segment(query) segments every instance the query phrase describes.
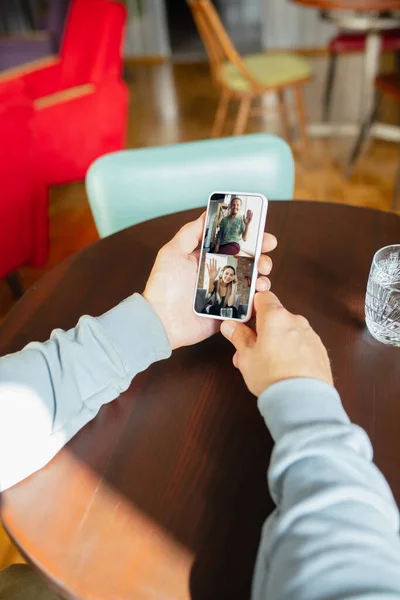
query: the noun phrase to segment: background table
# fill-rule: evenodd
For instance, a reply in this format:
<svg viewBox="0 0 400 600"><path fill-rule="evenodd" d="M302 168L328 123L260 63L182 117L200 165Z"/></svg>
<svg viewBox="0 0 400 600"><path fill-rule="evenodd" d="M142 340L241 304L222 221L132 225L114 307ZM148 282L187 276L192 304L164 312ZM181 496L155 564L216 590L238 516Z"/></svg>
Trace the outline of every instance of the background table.
<svg viewBox="0 0 400 600"><path fill-rule="evenodd" d="M232 346L220 335L201 344L175 352L169 361L159 362L135 379L130 389L121 398L102 409L98 417L76 436L47 467L2 495L4 524L19 546L66 598L117 599L247 598L262 524L273 507L267 491L266 474L272 443L253 398L247 391L238 372L231 366ZM374 445L376 458L400 502L400 350L376 343L364 326L364 298L372 255L380 247L400 241L400 218L392 214L344 206L303 202L271 202L267 228L278 236L280 244L274 255L273 287L290 310L307 316L329 348L336 382L349 416L367 430ZM54 327L73 327L82 313L100 314L134 291L142 291L159 246L168 240L183 223L199 214L197 209L147 222L92 245L56 268L26 294L0 327L0 354L17 350L30 340L45 340Z"/></svg>
<svg viewBox="0 0 400 600"><path fill-rule="evenodd" d="M375 96L375 80L379 72L380 65L381 43L380 32L400 27L400 11L400 0L292 0L294 3L322 10L324 18L334 23L342 30L352 30L359 33L364 32L366 36L366 44L362 92L360 107L360 123L363 123L372 110ZM351 123L343 123L326 122L310 124L310 134L315 136L338 135L357 135L359 131L359 125ZM370 132L376 137L391 141L400 141L400 128L382 123L376 123ZM387 15L378 14L385 11L395 11Z"/></svg>

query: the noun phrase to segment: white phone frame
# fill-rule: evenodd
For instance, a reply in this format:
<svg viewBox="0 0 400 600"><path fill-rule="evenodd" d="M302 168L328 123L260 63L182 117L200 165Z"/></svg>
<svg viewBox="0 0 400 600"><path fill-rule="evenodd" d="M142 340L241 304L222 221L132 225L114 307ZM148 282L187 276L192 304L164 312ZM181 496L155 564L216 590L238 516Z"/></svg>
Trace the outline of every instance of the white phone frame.
<svg viewBox="0 0 400 600"><path fill-rule="evenodd" d="M256 248L254 261L255 261L250 291L248 307L248 312L245 319L237 319L212 315L205 313L198 313L195 308L196 300L200 274L200 267L204 252L204 246L206 227L204 229L202 237L200 257L193 302L193 311L197 317L224 321L225 320L232 320L244 323L248 322L252 316L253 303L258 273L257 269L258 261L262 252L263 234L265 229L268 207L268 200L265 195L258 193L223 191L215 191L210 194L208 199L206 217L205 223L207 224L208 220L211 199L215 194L241 196L251 196L261 198L262 204L261 217L259 221L259 228Z"/></svg>

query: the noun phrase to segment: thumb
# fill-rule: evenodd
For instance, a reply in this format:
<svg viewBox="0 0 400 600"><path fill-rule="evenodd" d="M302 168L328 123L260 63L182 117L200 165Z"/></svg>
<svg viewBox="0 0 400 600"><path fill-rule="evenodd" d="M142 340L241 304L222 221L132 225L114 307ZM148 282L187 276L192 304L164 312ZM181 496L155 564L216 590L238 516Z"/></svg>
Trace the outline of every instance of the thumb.
<svg viewBox="0 0 400 600"><path fill-rule="evenodd" d="M256 340L256 334L248 327L242 323L237 323L233 321L224 321L221 326L221 333L228 339L232 342L237 351L242 351L253 346Z"/></svg>
<svg viewBox="0 0 400 600"><path fill-rule="evenodd" d="M188 223L182 227L171 241L170 243L175 245L180 252L189 254L193 252L201 241L205 224L205 217L206 213L204 212L197 220Z"/></svg>

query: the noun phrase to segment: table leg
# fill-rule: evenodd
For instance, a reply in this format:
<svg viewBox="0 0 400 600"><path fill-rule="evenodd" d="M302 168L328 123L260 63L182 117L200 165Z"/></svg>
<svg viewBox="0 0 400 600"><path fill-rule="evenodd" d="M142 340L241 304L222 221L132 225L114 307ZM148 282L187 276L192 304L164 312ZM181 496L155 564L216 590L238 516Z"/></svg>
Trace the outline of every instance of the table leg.
<svg viewBox="0 0 400 600"><path fill-rule="evenodd" d="M364 63L364 74L362 88L360 119L362 123L367 116L371 114L374 106L375 86L375 80L379 70L381 46L381 37L379 31L368 31L366 39L366 47Z"/></svg>
<svg viewBox="0 0 400 600"><path fill-rule="evenodd" d="M346 177L350 179L353 168L361 153L371 133L372 127L378 116L382 95L375 93L374 105L370 115L367 116L360 128L359 135L353 148L347 164Z"/></svg>

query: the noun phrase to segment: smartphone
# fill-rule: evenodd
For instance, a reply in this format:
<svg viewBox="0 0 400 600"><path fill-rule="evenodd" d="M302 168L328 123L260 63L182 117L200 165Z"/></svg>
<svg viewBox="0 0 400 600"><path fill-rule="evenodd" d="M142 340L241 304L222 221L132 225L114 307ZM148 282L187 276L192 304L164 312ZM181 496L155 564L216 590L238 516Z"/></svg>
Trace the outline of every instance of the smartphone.
<svg viewBox="0 0 400 600"><path fill-rule="evenodd" d="M268 200L264 195L244 192L215 192L210 195L208 202L205 228L203 235L193 309L197 316L222 320L238 320L244 323L251 318L253 301L258 273L257 266L261 251L268 206Z"/></svg>

